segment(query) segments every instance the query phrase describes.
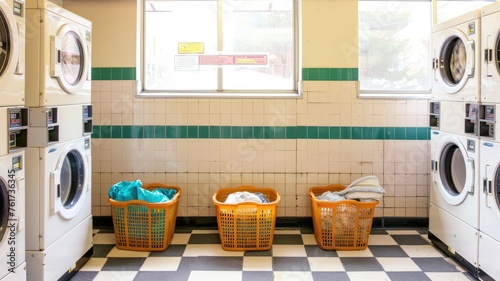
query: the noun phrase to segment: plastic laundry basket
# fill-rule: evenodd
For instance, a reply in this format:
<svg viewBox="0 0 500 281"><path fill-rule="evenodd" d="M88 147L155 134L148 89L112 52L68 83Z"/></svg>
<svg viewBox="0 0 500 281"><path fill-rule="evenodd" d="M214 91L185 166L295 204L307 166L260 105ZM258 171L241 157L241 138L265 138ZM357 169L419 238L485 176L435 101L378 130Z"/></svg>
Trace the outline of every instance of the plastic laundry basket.
<svg viewBox="0 0 500 281"><path fill-rule="evenodd" d="M366 249L368 242L374 214L374 210L379 201L361 202L354 200L342 200L331 202L317 199L316 197L327 191L341 191L346 187L342 185L333 184L326 186L310 187L309 192L311 203L315 238L320 248L327 250L357 250Z"/></svg>
<svg viewBox="0 0 500 281"><path fill-rule="evenodd" d="M280 196L274 189L268 188L261 188L250 186L243 186L234 188L223 188L217 191L213 196L213 201L216 206L217 221L218 225L222 248L225 250L244 250L248 251L267 250L272 247L276 218L277 206L280 201ZM228 204L224 203L230 193L245 191L254 193L259 192L263 194L268 199L270 203L243 202L232 204Z"/></svg>
<svg viewBox="0 0 500 281"><path fill-rule="evenodd" d="M150 191L157 188L165 188L174 189L177 191L171 201L162 203L151 203L140 200L132 200L124 202L114 200L110 198L108 200L111 205L111 210L117 249L129 250L162 251L168 247L174 234L175 223L177 215L178 203L181 193L181 189L176 186L171 186L160 183L151 183L141 187Z"/></svg>

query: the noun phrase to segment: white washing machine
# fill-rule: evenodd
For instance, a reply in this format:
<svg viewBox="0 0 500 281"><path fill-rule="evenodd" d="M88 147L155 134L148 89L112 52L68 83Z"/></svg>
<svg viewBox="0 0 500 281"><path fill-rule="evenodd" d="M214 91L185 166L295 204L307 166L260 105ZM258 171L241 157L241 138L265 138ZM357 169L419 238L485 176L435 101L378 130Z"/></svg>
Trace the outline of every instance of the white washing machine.
<svg viewBox="0 0 500 281"><path fill-rule="evenodd" d="M30 7L36 1L31 1L26 8L27 25L26 30L26 106L33 107L91 103L91 22L50 2L46 2L39 8Z"/></svg>
<svg viewBox="0 0 500 281"><path fill-rule="evenodd" d="M483 58L482 56L481 82L481 101L488 103L500 103L500 94L498 90L500 87L500 2L496 2L482 8L481 28L482 36L481 34Z"/></svg>
<svg viewBox="0 0 500 281"><path fill-rule="evenodd" d="M0 0L0 37L2 42L0 60L0 106L17 106L24 105L24 101L25 95L24 91L25 87L25 46L24 42L25 36L25 14L24 1L20 0Z"/></svg>
<svg viewBox="0 0 500 281"><path fill-rule="evenodd" d="M483 280L500 280L500 268L498 264L498 259L500 251L500 142L484 141L480 140L480 177L482 181L482 186L480 202L480 228L479 251L479 277Z"/></svg>
<svg viewBox="0 0 500 281"><path fill-rule="evenodd" d="M429 237L438 247L442 248L458 261L475 276L477 275L478 258L479 200L480 195L479 180L479 142L479 138L448 133L436 130L431 130L431 161L432 165L430 192Z"/></svg>
<svg viewBox="0 0 500 281"><path fill-rule="evenodd" d="M28 196L26 200L27 205L26 214L26 244L27 280L57 280L67 272L74 269L77 261L84 256L92 247L91 185L91 159L90 136L69 141L58 143L42 148L27 147L26 152L26 183Z"/></svg>
<svg viewBox="0 0 500 281"><path fill-rule="evenodd" d="M451 101L480 102L480 68L481 70L480 26L481 10L475 10L470 12L438 24L433 26L432 37L433 62L432 95L432 100Z"/></svg>
<svg viewBox="0 0 500 281"><path fill-rule="evenodd" d="M24 151L20 151L0 157L0 280L4 281L7 280L17 281L26 280L25 245L25 223L25 172L24 168L25 162L24 155Z"/></svg>

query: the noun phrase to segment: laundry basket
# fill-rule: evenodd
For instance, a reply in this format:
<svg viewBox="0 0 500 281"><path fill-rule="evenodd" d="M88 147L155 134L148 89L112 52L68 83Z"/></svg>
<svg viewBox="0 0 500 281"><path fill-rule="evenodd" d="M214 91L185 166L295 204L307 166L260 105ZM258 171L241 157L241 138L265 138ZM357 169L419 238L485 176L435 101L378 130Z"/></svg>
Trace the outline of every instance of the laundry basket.
<svg viewBox="0 0 500 281"><path fill-rule="evenodd" d="M181 193L181 189L176 186L171 186L160 183L150 183L141 187L148 190L153 190L157 188L165 188L174 189L177 191L171 201L162 203L151 203L141 200L132 200L123 202L114 200L110 198L108 200L111 205L111 210L117 249L127 250L163 251L168 247L174 234L175 223L177 215L178 203Z"/></svg>
<svg viewBox="0 0 500 281"><path fill-rule="evenodd" d="M216 206L217 221L218 225L222 248L225 250L248 251L269 250L272 246L276 218L277 206L280 201L280 196L274 189L249 186L241 186L234 188L223 188L217 191L213 196L213 201ZM269 203L243 202L232 204L228 203L224 203L229 195L235 192L241 192L246 191L253 193L261 192L269 201Z"/></svg>
<svg viewBox="0 0 500 281"><path fill-rule="evenodd" d="M310 187L309 192L311 202L314 230L315 237L319 247L325 250L361 250L367 247L373 219L375 206L378 204L378 200L367 202L360 202L356 200L342 200L331 202L317 199L317 197L327 191L339 191L344 190L345 186L333 184L326 186Z"/></svg>

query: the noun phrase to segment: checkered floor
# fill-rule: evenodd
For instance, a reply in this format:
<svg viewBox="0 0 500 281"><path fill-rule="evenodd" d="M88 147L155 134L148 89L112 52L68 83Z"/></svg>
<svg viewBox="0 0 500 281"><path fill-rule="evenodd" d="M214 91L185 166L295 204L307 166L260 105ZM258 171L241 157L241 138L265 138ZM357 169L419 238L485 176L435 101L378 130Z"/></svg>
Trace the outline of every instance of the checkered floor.
<svg viewBox="0 0 500 281"><path fill-rule="evenodd" d="M386 280L422 281L426 280L443 281L476 280L429 243L426 230L395 230L373 229L369 239L369 245L366 250L352 251L323 251L317 245L311 230L284 230L276 229L272 249L268 251L247 252L237 251L225 251L221 248L218 230L176 230L172 243L164 252L147 252L118 250L115 246L114 234L104 230L96 231L94 238L94 253L91 259L72 277L71 281L93 280L97 281L128 280L139 281L143 280L154 281L168 280L179 281L193 281L197 280L210 281L258 281L277 280L318 281L367 280L371 281Z"/></svg>

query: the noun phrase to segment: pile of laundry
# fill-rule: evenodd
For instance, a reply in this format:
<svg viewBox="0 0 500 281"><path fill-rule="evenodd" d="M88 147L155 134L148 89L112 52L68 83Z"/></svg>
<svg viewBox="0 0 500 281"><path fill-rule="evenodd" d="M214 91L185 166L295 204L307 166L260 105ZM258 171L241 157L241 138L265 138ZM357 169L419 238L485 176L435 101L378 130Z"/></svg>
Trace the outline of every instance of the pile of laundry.
<svg viewBox="0 0 500 281"><path fill-rule="evenodd" d="M243 192L235 192L228 195L224 203L233 204L239 203L242 202L247 202L266 203L270 203L269 199L261 193L259 192L253 193L245 191L241 191Z"/></svg>
<svg viewBox="0 0 500 281"><path fill-rule="evenodd" d="M341 200L348 199L358 200L362 202L367 202L381 199L385 193L385 191L379 184L379 179L375 176L366 176L354 181L342 191L327 191L320 195L316 197L317 199L327 201L333 202Z"/></svg>
<svg viewBox="0 0 500 281"><path fill-rule="evenodd" d="M111 199L124 202L132 200L142 200L151 203L163 203L171 201L177 192L175 189L165 188L159 187L150 191L142 188L142 182L139 180L135 180L133 181L121 181L111 186L109 192L108 190L108 195Z"/></svg>

